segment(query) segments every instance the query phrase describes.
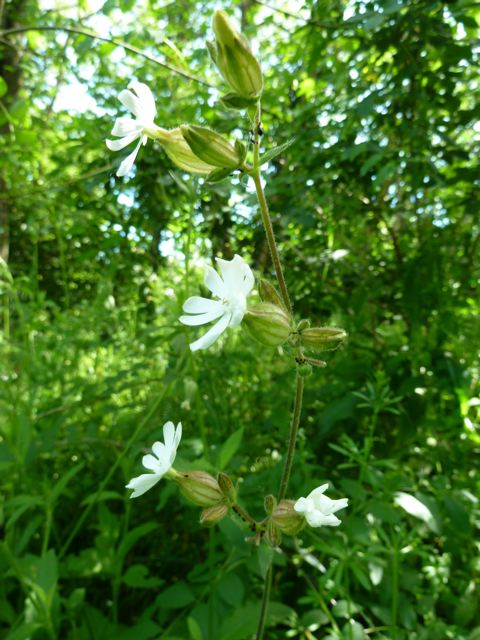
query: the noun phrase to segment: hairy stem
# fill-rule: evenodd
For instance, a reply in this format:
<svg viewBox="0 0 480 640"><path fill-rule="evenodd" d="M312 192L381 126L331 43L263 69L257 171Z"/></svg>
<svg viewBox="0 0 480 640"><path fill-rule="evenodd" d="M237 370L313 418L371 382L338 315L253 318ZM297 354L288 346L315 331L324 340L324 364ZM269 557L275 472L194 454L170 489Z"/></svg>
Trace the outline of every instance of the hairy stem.
<svg viewBox="0 0 480 640"><path fill-rule="evenodd" d="M261 640L263 639L266 620L266 616L269 602L272 582L272 565L270 565L265 576L264 588L261 606L259 622L256 635L256 640Z"/></svg>
<svg viewBox="0 0 480 640"><path fill-rule="evenodd" d="M296 386L294 404L292 416L288 443L287 454L282 474L278 498L279 501L285 498L292 468L296 442L302 407L304 386L304 379L297 371L296 380Z"/></svg>
<svg viewBox="0 0 480 640"><path fill-rule="evenodd" d="M259 131L261 115L260 105L256 113L254 124L254 157L253 170L251 174L254 181L261 214L262 220L266 235L270 253L272 258L281 295L286 308L291 314L292 310L292 305L289 296L277 246L268 207L261 180L259 157Z"/></svg>
<svg viewBox="0 0 480 640"><path fill-rule="evenodd" d="M243 520L247 522L248 522L255 530L257 526L257 522L241 507L236 503L232 504L232 508Z"/></svg>

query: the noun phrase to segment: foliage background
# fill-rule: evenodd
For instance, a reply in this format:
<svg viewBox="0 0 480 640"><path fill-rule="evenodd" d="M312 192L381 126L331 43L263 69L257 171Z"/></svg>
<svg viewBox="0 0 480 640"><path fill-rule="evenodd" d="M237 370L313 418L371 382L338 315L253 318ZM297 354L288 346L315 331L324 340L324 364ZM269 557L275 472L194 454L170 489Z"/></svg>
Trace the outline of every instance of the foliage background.
<svg viewBox="0 0 480 640"><path fill-rule="evenodd" d="M113 175L120 159L104 145L118 111L117 95L133 76L149 84L157 97L158 124L171 128L184 121L205 124L249 141L248 124L216 103L222 88L204 46L215 4L208 1L71 3L8 0L0 5L2 30L29 25L90 30L148 54L148 60L131 49L61 29L2 34L0 40L0 287L2 309L0 410L1 528L0 637L10 640L57 638L72 640L143 639L241 640L253 637L268 551L248 544L240 524L229 520L212 530L200 529L197 514L166 481L137 501L130 501L123 487L139 470L140 453L160 437L164 420L183 421L185 435L178 467L224 469L239 483L242 501L260 518L264 494L277 490L287 431L294 373L279 353L260 348L240 330L206 353L189 354L192 331L177 323L183 299L201 289L200 261L241 253L263 277L273 277L251 186L241 177L209 186L174 169L158 147L144 148L132 177L120 181ZM419 0L264 2L245 0L227 5L259 50L266 79L264 124L266 148L295 137L297 142L267 168L267 193L297 315L346 328L350 337L344 349L328 355L328 368L309 377L295 469L288 494L297 497L328 480L333 497L348 496L351 502L339 529L306 530L275 554L273 598L266 637L425 640L480 639L478 530L479 368L478 159L480 143L478 4L466 1Z"/></svg>

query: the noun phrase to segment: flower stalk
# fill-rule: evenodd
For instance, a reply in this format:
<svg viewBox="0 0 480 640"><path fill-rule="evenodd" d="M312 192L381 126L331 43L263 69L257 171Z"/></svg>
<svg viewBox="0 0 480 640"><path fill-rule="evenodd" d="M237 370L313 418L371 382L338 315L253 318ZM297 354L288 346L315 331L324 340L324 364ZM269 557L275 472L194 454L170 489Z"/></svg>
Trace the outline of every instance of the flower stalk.
<svg viewBox="0 0 480 640"><path fill-rule="evenodd" d="M261 179L259 152L259 142L260 136L259 131L261 123L261 106L259 102L254 119L254 146L253 153L254 157L253 164L253 169L250 174L254 182L264 228L266 234L267 240L283 302L287 310L292 314L292 305L290 299L276 242L268 206L262 184Z"/></svg>
<svg viewBox="0 0 480 640"><path fill-rule="evenodd" d="M290 429L287 452L281 479L278 500L279 501L284 499L287 491L293 463L296 442L300 420L303 400L304 382L303 376L297 371L296 378L296 386L294 403Z"/></svg>
<svg viewBox="0 0 480 640"><path fill-rule="evenodd" d="M253 168L250 174L254 182L262 220L282 300L286 310L292 315L293 310L286 283L267 202L261 180L259 145L261 121L261 106L259 102L257 107L253 124L254 130ZM304 379L297 370L295 396L286 456L279 489L278 501L285 498L292 468L303 400ZM260 616L255 640L263 640L264 632L272 582L272 566L270 566L265 577Z"/></svg>

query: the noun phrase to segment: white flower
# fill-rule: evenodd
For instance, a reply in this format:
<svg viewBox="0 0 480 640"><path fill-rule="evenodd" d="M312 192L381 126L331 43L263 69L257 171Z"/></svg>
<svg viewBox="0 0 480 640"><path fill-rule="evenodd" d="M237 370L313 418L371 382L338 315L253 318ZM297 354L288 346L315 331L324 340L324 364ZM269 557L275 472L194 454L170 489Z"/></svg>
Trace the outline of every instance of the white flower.
<svg viewBox="0 0 480 640"><path fill-rule="evenodd" d="M157 132L163 131L154 124L156 109L154 98L152 93L148 86L138 81L131 81L127 88L134 91L122 90L118 96L121 103L133 114L134 118L128 116L117 118L111 133L120 140L106 140L107 147L113 151L119 151L138 139L139 141L133 152L123 160L117 172L117 176L124 176L132 167L141 145L145 145L149 137L154 137Z"/></svg>
<svg viewBox="0 0 480 640"><path fill-rule="evenodd" d="M327 483L313 490L306 498L302 497L296 501L294 507L295 511L304 515L309 525L313 527L328 526L337 526L342 522L333 513L348 506L348 498L333 500L323 494L329 486Z"/></svg>
<svg viewBox="0 0 480 640"><path fill-rule="evenodd" d="M154 455L150 454L144 456L142 460L143 466L153 472L151 473L143 474L132 479L125 487L134 490L130 497L134 498L142 495L156 484L171 468L175 459L177 450L182 434L182 426L179 422L175 430L173 422L168 422L163 425L164 443L158 441L153 444L152 449Z"/></svg>
<svg viewBox="0 0 480 640"><path fill-rule="evenodd" d="M194 351L207 348L215 342L228 326L234 327L240 324L247 310L247 297L254 285L254 277L250 268L238 254L230 262L216 257L221 276L212 267L206 267L205 276L205 285L219 301L197 296L189 297L184 304L183 309L188 315L181 315L180 320L184 325L195 326L202 325L218 319L217 323L198 340L190 344L190 349Z"/></svg>

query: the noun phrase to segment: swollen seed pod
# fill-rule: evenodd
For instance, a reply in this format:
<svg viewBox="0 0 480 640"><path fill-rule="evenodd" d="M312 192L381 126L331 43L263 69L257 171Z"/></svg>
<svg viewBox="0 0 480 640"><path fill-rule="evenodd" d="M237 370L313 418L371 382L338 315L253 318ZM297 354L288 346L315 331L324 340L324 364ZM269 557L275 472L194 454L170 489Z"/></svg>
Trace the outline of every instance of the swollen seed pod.
<svg viewBox="0 0 480 640"><path fill-rule="evenodd" d="M211 507L225 503L225 498L216 479L208 473L201 471L180 472L174 479L179 486L181 493L189 500L196 505L202 507Z"/></svg>
<svg viewBox="0 0 480 640"><path fill-rule="evenodd" d="M235 169L239 167L243 160L235 147L222 135L208 128L194 125L182 125L180 128L184 138L195 155L199 157L202 161L219 168L226 168Z"/></svg>
<svg viewBox="0 0 480 640"><path fill-rule="evenodd" d="M215 506L209 507L205 509L201 512L200 519L200 524L207 527L212 526L216 524L222 520L227 514L229 509L227 505L223 504L220 504Z"/></svg>
<svg viewBox="0 0 480 640"><path fill-rule="evenodd" d="M285 499L280 501L272 513L271 518L272 522L276 525L281 532L287 535L296 535L301 530L305 523L305 518L294 510L295 501Z"/></svg>
<svg viewBox="0 0 480 640"><path fill-rule="evenodd" d="M302 344L305 348L309 348L315 351L326 351L335 349L347 338L347 333L342 329L334 327L314 327L301 330L300 335Z"/></svg>
<svg viewBox="0 0 480 640"><path fill-rule="evenodd" d="M168 131L168 137L160 141L167 154L176 165L187 172L204 175L208 175L218 167L203 160L193 152L183 135L180 126L176 128Z"/></svg>
<svg viewBox="0 0 480 640"><path fill-rule="evenodd" d="M248 310L244 317L243 322L254 338L266 346L275 347L285 343L289 337L292 331L292 325L290 317L283 308L268 302L262 302Z"/></svg>

